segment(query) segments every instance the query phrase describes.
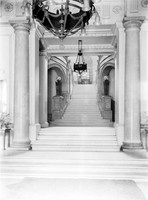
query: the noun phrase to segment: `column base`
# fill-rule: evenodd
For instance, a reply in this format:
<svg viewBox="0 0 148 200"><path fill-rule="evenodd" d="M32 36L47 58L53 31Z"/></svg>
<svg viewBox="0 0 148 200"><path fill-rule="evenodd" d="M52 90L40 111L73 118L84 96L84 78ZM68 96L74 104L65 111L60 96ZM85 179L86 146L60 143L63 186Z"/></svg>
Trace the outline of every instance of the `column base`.
<svg viewBox="0 0 148 200"><path fill-rule="evenodd" d="M40 124L30 124L29 129L29 134L30 132L29 137L31 141L32 142L36 141L38 135L41 127Z"/></svg>
<svg viewBox="0 0 148 200"><path fill-rule="evenodd" d="M122 149L124 151L131 151L142 150L143 149L142 144L141 142L137 143L131 143L123 142Z"/></svg>
<svg viewBox="0 0 148 200"><path fill-rule="evenodd" d="M45 123L41 123L41 128L46 128L50 125L49 124L48 122L43 122Z"/></svg>
<svg viewBox="0 0 148 200"><path fill-rule="evenodd" d="M18 142L13 142L10 148L8 149L11 150L17 150L21 151L32 150L31 144L29 140L29 142L20 142L16 141Z"/></svg>
<svg viewBox="0 0 148 200"><path fill-rule="evenodd" d="M124 138L124 125L123 124L119 124L115 123L115 130L117 138L118 144L119 145L121 146L123 144Z"/></svg>

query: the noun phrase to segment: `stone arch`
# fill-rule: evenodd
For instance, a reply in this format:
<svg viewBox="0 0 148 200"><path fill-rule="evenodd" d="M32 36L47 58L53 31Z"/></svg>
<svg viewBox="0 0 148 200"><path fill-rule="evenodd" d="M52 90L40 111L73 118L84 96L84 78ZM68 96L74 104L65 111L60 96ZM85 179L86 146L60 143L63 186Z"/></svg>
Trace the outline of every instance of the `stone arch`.
<svg viewBox="0 0 148 200"><path fill-rule="evenodd" d="M101 93L104 94L104 85L103 87L104 76L108 76L109 77L110 76L110 72L115 69L115 64L113 63L108 63L104 64L101 68L100 74L101 80ZM110 94L110 91L109 92Z"/></svg>
<svg viewBox="0 0 148 200"><path fill-rule="evenodd" d="M105 63L100 69L100 76L99 74L100 80L100 96L99 94L100 100L99 100L101 103L102 98L105 94L104 93L104 77L107 76L109 77L109 91L108 95L110 99L111 112L110 120L115 121L115 64L111 62L107 62L109 63Z"/></svg>
<svg viewBox="0 0 148 200"><path fill-rule="evenodd" d="M61 77L62 85L62 92L63 94L66 89L67 83L66 70L64 70L64 67L57 63L53 63L48 65L48 122L50 122L52 117L53 100L52 100L55 95L56 97L56 87L55 85L56 79L59 75Z"/></svg>
<svg viewBox="0 0 148 200"><path fill-rule="evenodd" d="M61 65L60 65L56 63L52 63L54 64L49 64L48 68L48 72L50 70L55 70L55 71L59 77L60 76L62 78L62 82L65 83L66 83L66 73Z"/></svg>

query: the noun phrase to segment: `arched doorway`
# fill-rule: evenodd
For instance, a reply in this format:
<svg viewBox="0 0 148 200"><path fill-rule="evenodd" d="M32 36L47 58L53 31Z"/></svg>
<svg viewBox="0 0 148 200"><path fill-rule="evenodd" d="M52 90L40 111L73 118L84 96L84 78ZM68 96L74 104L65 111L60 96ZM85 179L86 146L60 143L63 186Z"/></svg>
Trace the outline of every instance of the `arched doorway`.
<svg viewBox="0 0 148 200"><path fill-rule="evenodd" d="M112 63L109 63L105 64L105 65L101 67L99 74L100 79L99 94L99 101L101 105L102 103L102 97L106 96L106 98L107 98L110 105L109 105L111 112L110 116L111 121L115 122L115 65ZM105 89L105 79L109 80L108 81L108 91L107 93L109 94L106 94ZM108 111L109 113L109 110ZM103 111L102 112L103 114Z"/></svg>
<svg viewBox="0 0 148 200"><path fill-rule="evenodd" d="M47 111L48 115L48 121L49 123L52 119L53 102L53 97L56 96L56 83L55 85L57 77L60 77L61 78L62 86L62 96L64 96L67 88L67 83L66 74L62 66L59 65L55 63L56 64L53 64L49 65L48 72L48 88L47 86L48 90L48 113Z"/></svg>

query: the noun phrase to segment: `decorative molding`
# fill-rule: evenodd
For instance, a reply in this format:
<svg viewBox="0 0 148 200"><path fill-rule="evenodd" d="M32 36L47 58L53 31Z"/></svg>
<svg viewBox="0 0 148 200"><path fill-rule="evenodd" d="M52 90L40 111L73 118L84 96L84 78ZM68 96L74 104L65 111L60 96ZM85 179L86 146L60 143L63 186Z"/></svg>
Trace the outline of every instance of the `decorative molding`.
<svg viewBox="0 0 148 200"><path fill-rule="evenodd" d="M102 8L102 18L105 19L109 19L110 17L110 5L103 5Z"/></svg>
<svg viewBox="0 0 148 200"><path fill-rule="evenodd" d="M4 7L5 12L12 12L14 8L13 4L9 2L5 4Z"/></svg>
<svg viewBox="0 0 148 200"><path fill-rule="evenodd" d="M23 16L24 12L23 5L23 3L19 1L21 0L16 0L15 4L16 6L16 16Z"/></svg>
<svg viewBox="0 0 148 200"><path fill-rule="evenodd" d="M109 44L102 44L104 45L100 44L93 45L95 44L91 45L83 45L83 50L97 49L100 48L98 49L108 48L106 49L111 48L113 47ZM72 45L64 45L64 51L65 50L77 50L78 48L78 46L76 45L70 46ZM59 48L59 45L49 45L49 48L48 46L47 51L50 50L63 50L63 49Z"/></svg>
<svg viewBox="0 0 148 200"><path fill-rule="evenodd" d="M144 8L148 8L148 0L142 0L141 2L141 6Z"/></svg>
<svg viewBox="0 0 148 200"><path fill-rule="evenodd" d="M115 14L119 14L121 12L122 8L121 6L117 5L112 8L114 9L112 9Z"/></svg>
<svg viewBox="0 0 148 200"><path fill-rule="evenodd" d="M86 28L86 36L82 36L85 37L96 37L100 36L98 37L105 36L113 36L114 34L111 29L102 30L98 31L94 30L87 30ZM44 36L47 37L54 38L58 38L54 36L49 32L45 30L45 32ZM74 37L72 38L77 37L82 37L80 35L76 33L77 34L72 35L71 38Z"/></svg>
<svg viewBox="0 0 148 200"><path fill-rule="evenodd" d="M132 0L128 3L130 3L130 12L133 13L138 13L139 9L138 6L138 0Z"/></svg>

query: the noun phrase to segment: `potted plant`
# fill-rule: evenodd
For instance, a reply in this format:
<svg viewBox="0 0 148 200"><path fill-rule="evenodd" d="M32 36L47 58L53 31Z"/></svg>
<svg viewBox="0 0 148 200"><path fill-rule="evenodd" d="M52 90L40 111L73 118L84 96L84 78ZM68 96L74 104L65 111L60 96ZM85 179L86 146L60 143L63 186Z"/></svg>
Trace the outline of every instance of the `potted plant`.
<svg viewBox="0 0 148 200"><path fill-rule="evenodd" d="M4 135L3 136L4 138L3 143L3 147L5 151L5 138L7 134L8 136L8 147L10 147L10 137L11 131L13 124L9 113L6 113L4 112L0 114L0 128L2 131Z"/></svg>
<svg viewBox="0 0 148 200"><path fill-rule="evenodd" d="M11 129L13 124L9 113L6 113L4 112L0 114L0 128L3 129Z"/></svg>

